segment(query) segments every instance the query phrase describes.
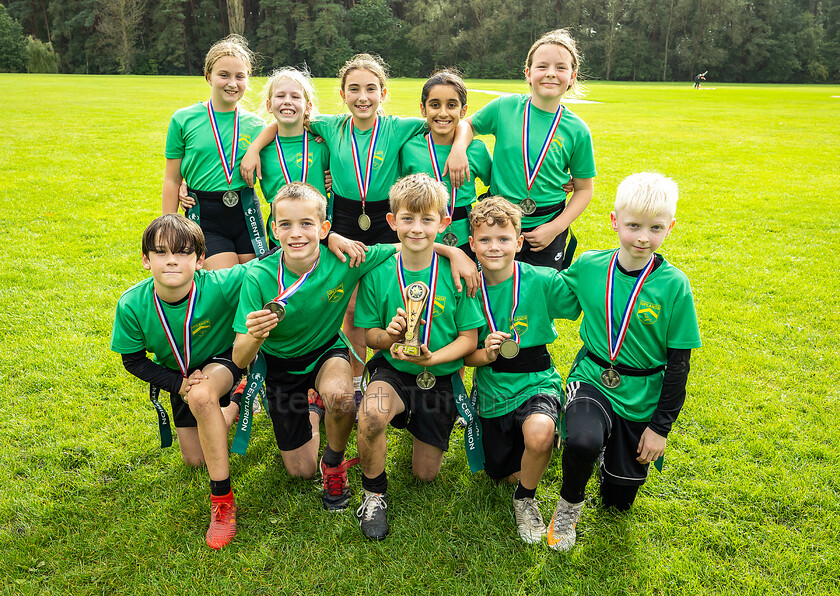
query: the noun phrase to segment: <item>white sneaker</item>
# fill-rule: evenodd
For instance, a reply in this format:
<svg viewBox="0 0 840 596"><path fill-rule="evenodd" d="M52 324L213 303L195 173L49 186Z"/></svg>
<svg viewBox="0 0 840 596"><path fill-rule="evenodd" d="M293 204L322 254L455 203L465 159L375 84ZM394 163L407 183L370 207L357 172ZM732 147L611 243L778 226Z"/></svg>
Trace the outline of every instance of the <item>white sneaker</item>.
<svg viewBox="0 0 840 596"><path fill-rule="evenodd" d="M513 498L513 505L519 537L526 543L533 544L541 542L543 536L546 532L546 528L537 501L532 498L517 499Z"/></svg>
<svg viewBox="0 0 840 596"><path fill-rule="evenodd" d="M549 526L547 534L548 545L555 550L569 551L574 545L576 540L576 525L580 517L584 502L576 503L570 503L566 501L561 497L559 500Z"/></svg>

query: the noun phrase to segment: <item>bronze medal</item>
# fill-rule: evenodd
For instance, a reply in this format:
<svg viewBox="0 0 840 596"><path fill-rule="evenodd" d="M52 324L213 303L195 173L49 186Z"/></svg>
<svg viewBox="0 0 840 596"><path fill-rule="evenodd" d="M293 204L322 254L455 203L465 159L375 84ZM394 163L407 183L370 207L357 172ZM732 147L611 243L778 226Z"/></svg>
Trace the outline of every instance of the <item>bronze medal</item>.
<svg viewBox="0 0 840 596"><path fill-rule="evenodd" d="M418 387L424 390L429 390L434 387L436 382L436 378L434 374L427 370L425 370L417 375L416 379L416 383Z"/></svg>
<svg viewBox="0 0 840 596"><path fill-rule="evenodd" d="M239 202L239 194L235 191L229 190L224 193L222 199L223 197L223 203L228 207L235 207Z"/></svg>
<svg viewBox="0 0 840 596"><path fill-rule="evenodd" d="M452 232L448 232L444 234L442 239L444 245L452 247L457 246L458 239L456 235Z"/></svg>
<svg viewBox="0 0 840 596"><path fill-rule="evenodd" d="M519 346L515 341L511 339L507 339L501 343L499 353L503 358L510 359L515 358L518 354L520 350Z"/></svg>
<svg viewBox="0 0 840 596"><path fill-rule="evenodd" d="M537 206L534 200L528 197L519 204L522 211L525 215L532 215L536 210Z"/></svg>
<svg viewBox="0 0 840 596"><path fill-rule="evenodd" d="M621 381L621 375L614 368L610 367L602 371L600 378L602 385L609 389L614 389L620 385Z"/></svg>
<svg viewBox="0 0 840 596"><path fill-rule="evenodd" d="M280 302L276 301L271 301L264 306L264 310L268 310L277 315L278 322L283 320L286 314L286 310L284 304Z"/></svg>
<svg viewBox="0 0 840 596"><path fill-rule="evenodd" d="M365 231L369 230L371 225L371 219L367 214L363 213L358 217L358 224L361 230Z"/></svg>

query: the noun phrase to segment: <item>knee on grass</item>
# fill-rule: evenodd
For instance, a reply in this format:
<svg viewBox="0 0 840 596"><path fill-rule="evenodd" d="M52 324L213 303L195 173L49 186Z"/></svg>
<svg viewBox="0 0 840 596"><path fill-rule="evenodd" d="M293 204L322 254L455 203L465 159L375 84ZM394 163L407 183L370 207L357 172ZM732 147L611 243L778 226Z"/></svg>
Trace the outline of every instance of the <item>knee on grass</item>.
<svg viewBox="0 0 840 596"><path fill-rule="evenodd" d="M640 486L630 486L622 485L606 482L602 482L600 488L603 508L614 508L620 511L628 511L634 502Z"/></svg>

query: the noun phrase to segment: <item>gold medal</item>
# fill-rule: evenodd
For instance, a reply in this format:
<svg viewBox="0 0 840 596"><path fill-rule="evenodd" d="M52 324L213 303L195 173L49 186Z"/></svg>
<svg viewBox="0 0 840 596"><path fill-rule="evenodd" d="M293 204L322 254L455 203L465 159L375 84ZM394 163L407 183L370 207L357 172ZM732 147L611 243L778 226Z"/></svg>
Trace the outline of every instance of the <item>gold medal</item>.
<svg viewBox="0 0 840 596"><path fill-rule="evenodd" d="M601 374L600 377L601 382L606 388L613 389L619 386L621 382L621 375L614 368L610 367L611 368L604 369Z"/></svg>
<svg viewBox="0 0 840 596"><path fill-rule="evenodd" d="M519 204L520 208L525 215L531 215L535 212L537 207L535 201L529 197L528 197Z"/></svg>
<svg viewBox="0 0 840 596"><path fill-rule="evenodd" d="M283 320L285 316L285 306L281 302L275 301L271 301L264 306L264 310L268 310L277 315L278 322Z"/></svg>
<svg viewBox="0 0 840 596"><path fill-rule="evenodd" d="M511 339L507 339L502 342L500 346L499 353L501 356L507 359L511 359L517 356L520 350L519 346L515 341Z"/></svg>
<svg viewBox="0 0 840 596"><path fill-rule="evenodd" d="M363 213L358 217L358 224L361 230L366 231L370 229L371 223L371 219L367 214Z"/></svg>
<svg viewBox="0 0 840 596"><path fill-rule="evenodd" d="M424 390L429 390L435 386L436 382L436 376L425 368L422 372L417 375L416 379L416 383L418 387Z"/></svg>
<svg viewBox="0 0 840 596"><path fill-rule="evenodd" d="M239 202L239 194L235 191L229 190L224 193L222 199L223 197L223 203L228 207L235 207Z"/></svg>
<svg viewBox="0 0 840 596"><path fill-rule="evenodd" d="M444 245L452 247L457 246L458 239L456 235L452 232L448 232L444 234L442 239Z"/></svg>

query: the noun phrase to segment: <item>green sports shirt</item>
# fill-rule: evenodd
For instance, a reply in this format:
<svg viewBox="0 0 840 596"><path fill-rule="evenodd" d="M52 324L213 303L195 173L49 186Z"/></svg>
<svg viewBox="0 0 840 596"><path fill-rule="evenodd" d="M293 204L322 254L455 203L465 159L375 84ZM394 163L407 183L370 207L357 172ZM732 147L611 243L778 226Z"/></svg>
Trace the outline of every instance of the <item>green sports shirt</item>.
<svg viewBox="0 0 840 596"><path fill-rule="evenodd" d="M357 267L351 268L348 263L342 263L326 246L320 245L320 261L309 277L294 295L290 297L286 305L286 314L265 340L261 349L267 353L280 358L292 358L304 355L322 346L340 331L347 306L359 279L394 254L394 245L383 244L370 247L364 263ZM278 251L252 265L243 283L233 328L238 333L247 334L246 318L249 313L263 309L264 305L279 295L278 273L282 251ZM286 269L283 280L287 288L301 277ZM315 365L314 361L305 371L292 371L304 373L309 372Z"/></svg>
<svg viewBox="0 0 840 596"><path fill-rule="evenodd" d="M687 278L680 270L664 260L646 279L632 311L627 333L615 363L642 369L656 368L667 363L667 348L690 349L702 347L691 288ZM588 350L605 360L609 360L609 347L606 331L606 286L609 261L616 250L604 250L586 252L561 274L584 313L579 335ZM618 387L610 389L602 385L600 379L602 368L587 358L583 358L569 373L568 381L582 381L594 385L608 397L616 413L625 419L642 422L650 421L660 398L664 372L642 377L623 376ZM612 317L614 328L618 329L623 311L637 278L623 273L616 268L614 280L614 311Z"/></svg>
<svg viewBox="0 0 840 596"><path fill-rule="evenodd" d="M260 185L267 203L272 203L278 191L286 185L275 142L274 141L260 151L262 178ZM322 195L326 196L324 174L329 164L329 150L325 143L316 143L310 134L308 146L308 168L306 182L316 188ZM303 158L303 136L296 137L279 137L284 159L288 173L292 181L301 181Z"/></svg>
<svg viewBox="0 0 840 596"><path fill-rule="evenodd" d="M181 174L191 189L208 192L216 192L248 187L239 172L239 166L242 159L251 143L263 129L265 123L255 114L239 109L238 150L230 187L227 182L213 133L212 126L205 103L197 103L191 106L177 110L173 115L170 121L165 144L165 158L170 159L181 159ZM220 136L227 160L231 159L232 139L234 124L234 111L229 112L215 112Z"/></svg>
<svg viewBox="0 0 840 596"><path fill-rule="evenodd" d="M439 256L437 288L434 298L429 350L434 352L453 342L461 331L478 328L483 324L484 320L478 300L456 291L448 259ZM362 278L357 296L355 319L356 326L366 329L386 328L396 314L398 308L405 308L399 281L397 259L391 258ZM407 373L418 374L425 369L421 366L393 358L389 351L383 351L383 355L396 369ZM437 376L451 375L463 366L463 358L427 368ZM431 265L420 271L405 270L405 286L419 280L429 285Z"/></svg>
<svg viewBox="0 0 840 596"><path fill-rule="evenodd" d="M366 201L374 202L387 200L389 190L399 175L399 153L402 146L412 137L422 132L425 127L425 120L418 118L405 118L393 116L379 116L380 128L374 153L371 178ZM361 200L355 173L351 133L351 117L347 115L320 115L312 120L310 126L312 132L324 138L330 153L329 167L333 180L333 190L338 196L357 201ZM361 174L363 181L366 174L366 161L373 131L373 127L365 131L354 130L361 164Z"/></svg>
<svg viewBox="0 0 840 596"><path fill-rule="evenodd" d="M197 270L194 277L197 293L191 328L191 366L201 363L230 348L235 337L232 326L234 314L238 304L241 286L246 275L248 265L237 265L231 268L220 270ZM118 301L111 340L111 350L121 354L132 354L142 350L154 353L158 362L165 367L178 371L179 367L155 308L153 278L148 278L124 292ZM180 354L184 355L184 325L189 301L185 300L175 306L161 301L162 308L172 331Z"/></svg>
<svg viewBox="0 0 840 596"><path fill-rule="evenodd" d="M553 319L561 318L575 320L580 314L580 306L558 271L550 268L533 266L526 263L520 263L521 270L519 302L512 323L510 314L513 302L513 275L500 284L487 287L488 300L499 330L513 334L511 329L515 328L520 337L520 349L551 344L558 338ZM475 382L477 390L479 414L485 418L494 418L513 411L534 395L543 394L555 395L562 400L564 395L562 378L554 366L544 371L522 373L496 372L488 364L475 369ZM484 341L491 331L486 323L479 331L479 346L484 347Z"/></svg>
<svg viewBox="0 0 840 596"><path fill-rule="evenodd" d="M475 177L480 179L489 186L492 164L492 158L485 144L479 140L475 140L468 146L467 155L472 176L470 180L466 182L458 189L456 197L456 207L464 207L469 208L476 200L476 194ZM434 179L435 176L427 141L427 135L416 135L407 141L400 152L400 176L416 173L425 173ZM456 246L467 243L470 233L469 218L463 218L452 223L451 230L458 238ZM441 173L451 151L451 145L441 145L436 143L434 147ZM451 193L451 186L448 174L442 178L448 193ZM442 242L443 234L438 234L437 241ZM451 194L447 194L447 201L451 199Z"/></svg>
<svg viewBox="0 0 840 596"><path fill-rule="evenodd" d="M528 197L525 168L522 149L523 118L529 95L514 94L494 99L472 116L472 124L477 134L491 134L495 136L490 190L492 194L503 196L517 204ZM583 179L596 177L596 170L591 132L585 122L565 106L544 162L533 184L530 195L539 207L554 205L567 199L561 186L569 181L570 176ZM544 142L550 129L555 114L532 106L531 111L528 148L531 167L535 166ZM551 220L553 213L542 217L523 216L522 228L531 228Z"/></svg>

